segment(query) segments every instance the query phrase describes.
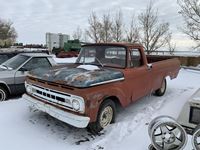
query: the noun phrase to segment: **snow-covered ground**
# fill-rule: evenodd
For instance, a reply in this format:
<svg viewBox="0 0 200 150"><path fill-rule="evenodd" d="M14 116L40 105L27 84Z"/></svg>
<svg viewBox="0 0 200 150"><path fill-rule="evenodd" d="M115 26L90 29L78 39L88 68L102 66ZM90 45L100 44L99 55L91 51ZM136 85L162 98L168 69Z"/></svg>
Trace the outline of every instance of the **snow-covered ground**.
<svg viewBox="0 0 200 150"><path fill-rule="evenodd" d="M45 149L52 150L125 150L147 150L150 143L150 140L148 134L148 123L155 117L161 115L169 115L175 118L177 118L182 107L188 99L200 86L200 72L196 71L191 71L182 69L179 74L178 78L174 80L168 80L168 87L166 93L163 97L157 97L150 95L143 98L124 109L119 110L116 123L111 125L98 136L94 136L88 133L86 129L79 129L70 126L42 112L31 110L28 106L25 101L20 98L16 98L0 103L0 149L7 150L41 150ZM190 137L185 150L192 150Z"/></svg>

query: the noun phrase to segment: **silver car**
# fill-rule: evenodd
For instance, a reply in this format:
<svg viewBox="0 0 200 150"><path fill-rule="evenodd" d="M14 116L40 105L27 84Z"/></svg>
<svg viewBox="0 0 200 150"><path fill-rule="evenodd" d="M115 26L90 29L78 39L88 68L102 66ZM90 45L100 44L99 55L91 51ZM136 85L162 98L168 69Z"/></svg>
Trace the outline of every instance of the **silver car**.
<svg viewBox="0 0 200 150"><path fill-rule="evenodd" d="M49 55L42 53L22 53L24 54L19 54L3 63L0 66L0 101L3 101L7 99L9 95L14 95L21 94L25 92L24 82L27 72L34 69L39 68L49 68L55 65L57 65L56 64L51 55Z"/></svg>

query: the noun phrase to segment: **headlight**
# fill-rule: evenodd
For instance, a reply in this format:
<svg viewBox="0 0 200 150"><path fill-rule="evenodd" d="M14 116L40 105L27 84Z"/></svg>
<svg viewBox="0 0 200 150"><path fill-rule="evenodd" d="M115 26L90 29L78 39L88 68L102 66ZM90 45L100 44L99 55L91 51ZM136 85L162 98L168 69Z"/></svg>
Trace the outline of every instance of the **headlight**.
<svg viewBox="0 0 200 150"><path fill-rule="evenodd" d="M27 93L32 93L32 89L31 85L27 84L27 82L25 82L25 86Z"/></svg>
<svg viewBox="0 0 200 150"><path fill-rule="evenodd" d="M85 111L85 102L83 98L79 96L72 95L71 99L72 101L71 100L71 105L73 109L74 110L79 112L80 113L84 113Z"/></svg>
<svg viewBox="0 0 200 150"><path fill-rule="evenodd" d="M29 84L26 88L27 93L31 93L32 91L32 89L30 85Z"/></svg>
<svg viewBox="0 0 200 150"><path fill-rule="evenodd" d="M80 104L78 100L74 99L73 98L72 105L74 110L78 111L80 108Z"/></svg>

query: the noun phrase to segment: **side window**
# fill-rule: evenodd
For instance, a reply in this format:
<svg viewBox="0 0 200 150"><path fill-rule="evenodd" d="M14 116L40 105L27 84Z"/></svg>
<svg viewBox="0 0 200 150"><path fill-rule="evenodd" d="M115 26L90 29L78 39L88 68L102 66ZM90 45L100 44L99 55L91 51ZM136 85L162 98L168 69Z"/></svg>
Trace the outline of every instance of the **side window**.
<svg viewBox="0 0 200 150"><path fill-rule="evenodd" d="M106 63L110 63L114 65L118 65L120 67L125 67L126 63L125 65L126 61L126 49L122 47L116 47L112 48L113 47L105 49L105 59L101 62Z"/></svg>
<svg viewBox="0 0 200 150"><path fill-rule="evenodd" d="M131 62L130 66L133 67L138 67L143 65L142 59L139 49L132 49L131 52L130 56L131 54Z"/></svg>
<svg viewBox="0 0 200 150"><path fill-rule="evenodd" d="M33 58L27 63L22 67L29 71L37 68L50 68L51 66L48 60L46 59L48 58L43 58L39 57L41 58L37 57L39 58Z"/></svg>

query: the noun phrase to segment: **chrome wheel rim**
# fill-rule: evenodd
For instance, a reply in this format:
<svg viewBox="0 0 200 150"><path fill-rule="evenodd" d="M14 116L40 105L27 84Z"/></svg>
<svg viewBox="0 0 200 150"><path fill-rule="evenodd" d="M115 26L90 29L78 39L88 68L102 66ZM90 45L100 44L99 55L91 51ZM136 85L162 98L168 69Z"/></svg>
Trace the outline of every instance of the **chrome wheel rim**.
<svg viewBox="0 0 200 150"><path fill-rule="evenodd" d="M100 125L103 129L104 128L110 124L112 120L113 116L113 110L111 106L106 106L108 107L105 107L100 116Z"/></svg>
<svg viewBox="0 0 200 150"><path fill-rule="evenodd" d="M163 116L161 117L156 118L150 123L149 128L149 135L151 139L153 145L156 149L161 150L159 149L166 150L179 150L184 148L186 143L187 143L187 135L185 131L173 118L167 116Z"/></svg>
<svg viewBox="0 0 200 150"><path fill-rule="evenodd" d="M5 99L5 92L4 91L0 89L0 101L4 101Z"/></svg>
<svg viewBox="0 0 200 150"><path fill-rule="evenodd" d="M192 139L192 144L194 149L196 150L200 150L200 128L193 134Z"/></svg>

